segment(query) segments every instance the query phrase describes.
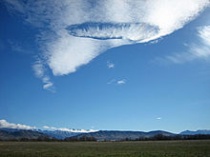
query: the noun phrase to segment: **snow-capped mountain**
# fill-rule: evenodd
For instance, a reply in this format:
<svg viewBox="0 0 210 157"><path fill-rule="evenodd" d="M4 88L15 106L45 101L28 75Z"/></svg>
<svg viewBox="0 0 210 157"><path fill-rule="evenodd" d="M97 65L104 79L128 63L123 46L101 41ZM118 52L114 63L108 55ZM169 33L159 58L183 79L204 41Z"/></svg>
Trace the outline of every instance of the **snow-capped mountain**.
<svg viewBox="0 0 210 157"><path fill-rule="evenodd" d="M206 135L210 135L210 130L198 130L194 131L188 130L184 130L186 131L183 131L179 134L184 135L195 135L199 134Z"/></svg>
<svg viewBox="0 0 210 157"><path fill-rule="evenodd" d="M85 133L79 134L73 137L66 138L67 141L70 140L80 139L84 137L88 138L95 137L93 138L99 141L118 141L128 139L133 140L142 138L140 139L142 139L155 137L159 135L161 135L167 137L172 137L176 135L176 134L170 132L159 130L147 132L139 131L115 131L109 130L111 131L102 130L100 131L88 133Z"/></svg>
<svg viewBox="0 0 210 157"><path fill-rule="evenodd" d="M34 132L44 134L53 138L59 139L63 139L67 137L75 136L82 133L88 133L98 131L96 130L92 130L78 129L60 128L49 126L43 126L43 129L37 129L37 127L33 126L34 127L22 124L19 124L11 123L3 119L1 120L0 121L0 131L4 132L5 135L5 132L10 133L18 132L18 133L24 130L26 131L24 132ZM28 137L30 137L29 135Z"/></svg>
<svg viewBox="0 0 210 157"><path fill-rule="evenodd" d="M58 128L54 127L44 126L44 128L43 126L44 130L38 130L38 131L53 137L59 139L65 139L65 138L74 136L84 133L89 133L98 131L96 130L92 130L78 129L62 128Z"/></svg>
<svg viewBox="0 0 210 157"><path fill-rule="evenodd" d="M75 132L77 131L73 132L69 131L55 130L39 130L39 132L41 132L45 134L55 138L58 139L66 139L64 138L75 136L81 134L81 132Z"/></svg>
<svg viewBox="0 0 210 157"><path fill-rule="evenodd" d="M128 139L149 138L158 136L162 135L162 137L175 137L175 136L180 139L189 139L189 138L193 139L198 138L197 135L205 135L199 137L203 139L205 138L209 138L210 132L210 130L202 130L192 131L188 130L184 131L179 134L176 134L164 131L159 130L147 132L139 131L106 131L100 130L102 131L96 130L75 129L63 128L51 127L47 126L43 126L43 129L37 129L37 127L27 126L29 125L10 123L5 120L0 120L0 140L21 140L25 139L32 140L61 140L68 139L68 137L71 141L71 136L73 139L77 138L79 139L85 136L86 137L93 137L98 140L122 140L128 138ZM195 137L187 136L189 135L195 135Z"/></svg>

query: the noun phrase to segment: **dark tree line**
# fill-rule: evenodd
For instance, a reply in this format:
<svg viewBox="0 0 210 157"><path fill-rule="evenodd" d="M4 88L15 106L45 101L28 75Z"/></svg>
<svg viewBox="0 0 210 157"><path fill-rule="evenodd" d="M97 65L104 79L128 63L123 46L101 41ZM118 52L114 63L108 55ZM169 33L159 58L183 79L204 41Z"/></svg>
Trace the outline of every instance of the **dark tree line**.
<svg viewBox="0 0 210 157"><path fill-rule="evenodd" d="M134 140L137 141L146 141L153 140L151 141L155 140L153 141L164 140L205 140L210 139L210 135L199 134L195 135L181 135L167 136L160 134L158 134L152 137L141 137ZM129 140L129 138L124 139L127 140Z"/></svg>
<svg viewBox="0 0 210 157"><path fill-rule="evenodd" d="M87 136L83 136L81 137L77 138L79 137L73 137L65 138L64 141L97 141L97 139L96 138L91 136L92 137Z"/></svg>
<svg viewBox="0 0 210 157"><path fill-rule="evenodd" d="M209 139L210 141L210 135L199 134L195 135L178 135L166 136L162 134L157 134L157 135L150 137L141 137L134 139L127 137L123 139L119 140L115 140L118 141L152 141L169 140L205 140ZM45 137L39 137L35 139L28 138L22 137L24 138L17 138L1 139L0 137L0 141L21 141L25 142L30 141L46 141L50 142L57 141L71 142L88 141L98 141L95 137L91 136L85 136L85 135L81 137L73 136L75 137L69 137L62 140L60 139ZM106 139L102 141L111 141Z"/></svg>

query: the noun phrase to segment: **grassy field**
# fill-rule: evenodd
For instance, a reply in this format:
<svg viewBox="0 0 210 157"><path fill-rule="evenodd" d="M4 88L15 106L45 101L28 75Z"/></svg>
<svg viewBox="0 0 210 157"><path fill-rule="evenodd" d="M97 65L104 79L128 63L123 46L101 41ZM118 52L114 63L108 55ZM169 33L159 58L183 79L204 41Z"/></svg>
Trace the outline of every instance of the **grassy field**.
<svg viewBox="0 0 210 157"><path fill-rule="evenodd" d="M0 157L210 157L210 140L204 140L202 141L153 141L131 142L0 142Z"/></svg>

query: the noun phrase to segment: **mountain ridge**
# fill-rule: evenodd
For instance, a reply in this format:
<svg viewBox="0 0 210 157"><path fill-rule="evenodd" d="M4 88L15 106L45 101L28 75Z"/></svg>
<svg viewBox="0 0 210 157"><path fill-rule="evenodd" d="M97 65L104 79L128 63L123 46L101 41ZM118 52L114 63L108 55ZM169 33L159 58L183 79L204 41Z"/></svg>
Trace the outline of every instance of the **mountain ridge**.
<svg viewBox="0 0 210 157"><path fill-rule="evenodd" d="M55 139L51 136L49 136L43 133L33 130L14 129L0 129L0 140L7 141L13 140L18 141L36 140L38 140L43 141Z"/></svg>
<svg viewBox="0 0 210 157"><path fill-rule="evenodd" d="M197 134L209 135L210 134L210 130L197 130L193 131L189 130L186 130L179 133L182 135L199 135Z"/></svg>
<svg viewBox="0 0 210 157"><path fill-rule="evenodd" d="M89 138L93 137L98 141L118 141L127 139L131 140L140 139L150 138L160 134L164 136L175 136L176 134L165 131L158 130L154 131L147 132L139 131L121 131L101 130L97 132L96 132L81 134L71 137L65 139L67 140L82 139L84 137Z"/></svg>
<svg viewBox="0 0 210 157"><path fill-rule="evenodd" d="M158 136L166 137L170 137L181 136L181 137L197 135L210 135L210 130L198 130L194 131L186 130L181 132L177 134L162 130L155 130L146 132L144 131L132 131L112 130L102 130L91 132L82 132L80 131L76 132L76 130L72 131L60 130L51 130L31 129L32 130L25 129L1 128L0 129L0 140L19 140L23 139L34 140L65 140L69 140L82 139L83 137L90 138L94 137L97 141L118 141L127 139L131 140L140 139L147 139L152 138Z"/></svg>

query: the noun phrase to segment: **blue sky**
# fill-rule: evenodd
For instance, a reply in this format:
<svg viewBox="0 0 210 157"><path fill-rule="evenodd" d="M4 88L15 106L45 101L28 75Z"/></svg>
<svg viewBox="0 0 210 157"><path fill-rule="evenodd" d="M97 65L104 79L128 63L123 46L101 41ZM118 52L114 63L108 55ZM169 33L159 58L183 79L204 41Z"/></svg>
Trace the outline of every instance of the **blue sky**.
<svg viewBox="0 0 210 157"><path fill-rule="evenodd" d="M176 0L168 1L161 0L137 1L112 0L92 2L85 0L66 0L29 1L23 2L19 0L2 0L0 4L1 25L0 30L0 120L5 120L9 123L26 125L38 128L45 126L57 128L71 128L103 130L140 130L144 131L155 130L166 130L174 132L179 132L185 130L210 129L210 70L210 21L209 0L184 0L178 4Z"/></svg>

